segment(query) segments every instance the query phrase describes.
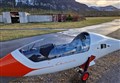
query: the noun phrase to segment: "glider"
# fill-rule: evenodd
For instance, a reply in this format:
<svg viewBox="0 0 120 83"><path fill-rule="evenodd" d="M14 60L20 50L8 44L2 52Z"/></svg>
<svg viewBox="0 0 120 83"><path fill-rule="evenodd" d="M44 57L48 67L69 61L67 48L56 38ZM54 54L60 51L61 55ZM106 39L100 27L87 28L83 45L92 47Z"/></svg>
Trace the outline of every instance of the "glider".
<svg viewBox="0 0 120 83"><path fill-rule="evenodd" d="M95 60L106 55L107 54L120 49L120 40L119 40L112 38L107 37L99 34L88 32L82 32L76 36L73 40L68 43L64 44L56 44L49 41L47 42L41 41L43 40L36 41L17 49L4 57L0 59L0 76L5 77L16 77L31 76L44 74L56 72L66 70L72 68L79 67L79 71L78 72L82 75L81 78L84 82L85 81L89 78L89 74L87 71L89 66L91 66L95 64L94 60Z"/></svg>

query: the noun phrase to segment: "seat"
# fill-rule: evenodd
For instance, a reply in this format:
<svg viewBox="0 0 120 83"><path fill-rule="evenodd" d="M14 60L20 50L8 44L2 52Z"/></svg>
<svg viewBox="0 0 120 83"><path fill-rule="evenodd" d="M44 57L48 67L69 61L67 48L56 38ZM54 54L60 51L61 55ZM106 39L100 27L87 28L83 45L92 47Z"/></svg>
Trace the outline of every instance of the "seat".
<svg viewBox="0 0 120 83"><path fill-rule="evenodd" d="M50 52L54 47L54 45L52 44L47 44L40 47L40 53L47 58L48 58Z"/></svg>
<svg viewBox="0 0 120 83"><path fill-rule="evenodd" d="M39 62L39 57L42 55L32 55L29 59L35 62Z"/></svg>

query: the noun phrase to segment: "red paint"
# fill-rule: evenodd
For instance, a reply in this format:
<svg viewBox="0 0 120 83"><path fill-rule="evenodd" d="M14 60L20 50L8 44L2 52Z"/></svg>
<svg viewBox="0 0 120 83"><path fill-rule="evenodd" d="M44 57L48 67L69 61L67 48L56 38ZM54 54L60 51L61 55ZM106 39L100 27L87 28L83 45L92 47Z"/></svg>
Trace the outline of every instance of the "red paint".
<svg viewBox="0 0 120 83"><path fill-rule="evenodd" d="M91 56L88 63L89 63L95 59L95 57L96 56L92 55ZM79 67L83 69L84 69L86 65L87 62L86 62Z"/></svg>
<svg viewBox="0 0 120 83"><path fill-rule="evenodd" d="M23 76L28 73L34 70L35 70L37 69L32 69L27 67L19 62L10 54L8 54L8 55L1 59L0 60L0 76L6 76L15 77L19 77Z"/></svg>
<svg viewBox="0 0 120 83"><path fill-rule="evenodd" d="M86 81L89 77L89 72L88 74L87 72L83 74L82 79L84 81Z"/></svg>

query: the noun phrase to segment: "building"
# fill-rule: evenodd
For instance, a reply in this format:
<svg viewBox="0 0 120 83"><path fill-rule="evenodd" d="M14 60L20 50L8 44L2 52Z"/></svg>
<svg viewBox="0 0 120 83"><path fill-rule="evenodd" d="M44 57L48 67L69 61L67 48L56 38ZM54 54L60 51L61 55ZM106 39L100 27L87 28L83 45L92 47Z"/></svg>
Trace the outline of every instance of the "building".
<svg viewBox="0 0 120 83"><path fill-rule="evenodd" d="M7 23L23 23L36 22L52 22L53 20L52 21L53 18L52 17L54 16L50 15L30 15L29 13L23 12L3 12L1 16L0 14L0 22Z"/></svg>
<svg viewBox="0 0 120 83"><path fill-rule="evenodd" d="M73 16L66 14L57 14L43 15L30 15L29 13L23 12L3 12L1 16L0 14L0 22L7 23L27 23L42 22L58 22L73 21L77 21L81 20L83 19L80 19L84 17L80 17L76 15L77 16Z"/></svg>

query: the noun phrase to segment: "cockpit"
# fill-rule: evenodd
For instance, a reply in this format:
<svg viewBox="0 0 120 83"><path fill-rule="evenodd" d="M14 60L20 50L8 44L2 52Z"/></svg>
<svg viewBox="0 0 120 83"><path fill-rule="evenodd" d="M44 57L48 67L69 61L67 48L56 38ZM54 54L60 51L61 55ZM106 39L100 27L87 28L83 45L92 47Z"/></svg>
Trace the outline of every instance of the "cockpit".
<svg viewBox="0 0 120 83"><path fill-rule="evenodd" d="M40 41L34 42L21 48L19 51L29 59L33 61L34 62L39 62L41 61L53 59L61 57L68 56L79 53L87 52L89 50L90 46L90 37L89 33L85 32L81 33L74 38L70 43L62 44L60 44L58 45L53 42L52 44L52 42L48 43L46 43L43 41ZM42 42L43 42L45 43L43 44ZM49 39L48 41L50 41Z"/></svg>

